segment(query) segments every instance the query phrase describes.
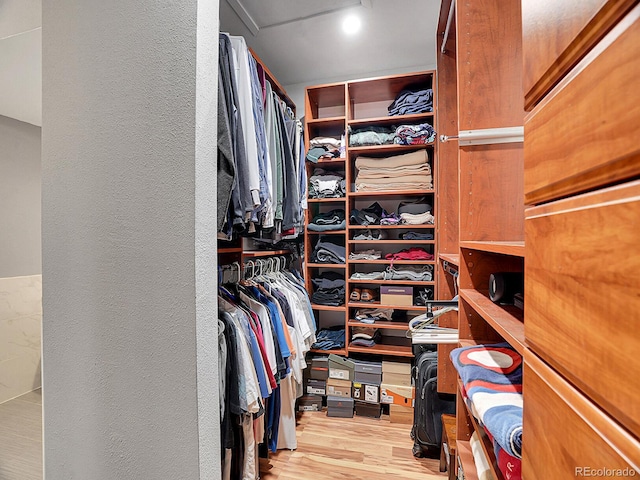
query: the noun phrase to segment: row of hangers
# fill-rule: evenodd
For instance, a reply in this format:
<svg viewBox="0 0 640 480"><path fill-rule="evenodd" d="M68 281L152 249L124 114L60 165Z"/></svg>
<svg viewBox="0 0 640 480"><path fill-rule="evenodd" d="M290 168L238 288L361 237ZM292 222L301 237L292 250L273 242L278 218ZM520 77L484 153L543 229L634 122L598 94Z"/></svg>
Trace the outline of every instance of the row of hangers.
<svg viewBox="0 0 640 480"><path fill-rule="evenodd" d="M234 262L231 264L219 266L219 284L225 284L240 283L241 280L247 280L285 270L288 268L288 260L286 256L274 256L272 257L248 260L241 266L240 262Z"/></svg>

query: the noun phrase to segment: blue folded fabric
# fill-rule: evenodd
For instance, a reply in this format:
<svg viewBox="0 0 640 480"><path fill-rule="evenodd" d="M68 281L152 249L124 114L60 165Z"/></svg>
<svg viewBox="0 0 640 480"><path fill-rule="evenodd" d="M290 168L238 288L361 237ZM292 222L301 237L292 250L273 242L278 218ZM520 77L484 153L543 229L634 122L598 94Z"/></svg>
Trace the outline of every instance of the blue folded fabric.
<svg viewBox="0 0 640 480"><path fill-rule="evenodd" d="M511 456L521 459L522 449L522 428L523 424L522 409L522 358L507 342L489 345L479 345L454 349L449 356L460 376L474 415L487 430L498 444Z"/></svg>

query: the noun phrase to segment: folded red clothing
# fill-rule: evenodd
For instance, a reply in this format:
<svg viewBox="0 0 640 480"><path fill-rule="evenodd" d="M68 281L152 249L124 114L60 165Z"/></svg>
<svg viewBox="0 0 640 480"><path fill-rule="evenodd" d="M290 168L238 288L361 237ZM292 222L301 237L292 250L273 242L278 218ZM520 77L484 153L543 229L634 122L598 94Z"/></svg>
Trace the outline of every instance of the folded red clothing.
<svg viewBox="0 0 640 480"><path fill-rule="evenodd" d="M435 257L423 248L419 247L413 247L408 249L404 249L398 252L392 253L385 255L385 259L390 260L431 260Z"/></svg>

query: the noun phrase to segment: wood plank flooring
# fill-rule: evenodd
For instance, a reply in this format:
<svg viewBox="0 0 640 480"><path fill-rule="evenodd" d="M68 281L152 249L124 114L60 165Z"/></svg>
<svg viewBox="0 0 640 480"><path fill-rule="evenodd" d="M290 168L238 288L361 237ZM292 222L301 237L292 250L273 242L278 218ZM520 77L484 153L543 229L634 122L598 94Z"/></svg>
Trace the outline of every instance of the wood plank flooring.
<svg viewBox="0 0 640 480"><path fill-rule="evenodd" d="M424 480L441 479L447 475L438 471L439 459L415 459L412 454L413 441L410 437L411 425L391 423L386 415L379 419L356 416L352 418L331 418L326 416L326 412L305 412L298 415L297 438L299 447L294 451L282 450L270 455L270 459L260 459L261 480L394 480L407 479Z"/></svg>
<svg viewBox="0 0 640 480"><path fill-rule="evenodd" d="M42 401L41 390L39 389L1 404L0 405L0 480L42 480L43 476L42 441Z"/></svg>

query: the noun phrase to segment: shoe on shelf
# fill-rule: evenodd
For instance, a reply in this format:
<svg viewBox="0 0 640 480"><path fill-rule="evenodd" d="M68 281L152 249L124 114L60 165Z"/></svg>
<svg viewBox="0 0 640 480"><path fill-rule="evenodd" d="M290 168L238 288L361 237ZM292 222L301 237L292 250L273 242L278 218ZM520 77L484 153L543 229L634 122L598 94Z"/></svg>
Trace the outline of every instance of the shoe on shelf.
<svg viewBox="0 0 640 480"><path fill-rule="evenodd" d="M362 289L360 297L360 301L365 302L372 302L376 300L377 299L377 295L375 290L366 288L367 289Z"/></svg>
<svg viewBox="0 0 640 480"><path fill-rule="evenodd" d="M361 300L361 289L357 288L356 288L351 292L350 296L350 300L356 302Z"/></svg>

